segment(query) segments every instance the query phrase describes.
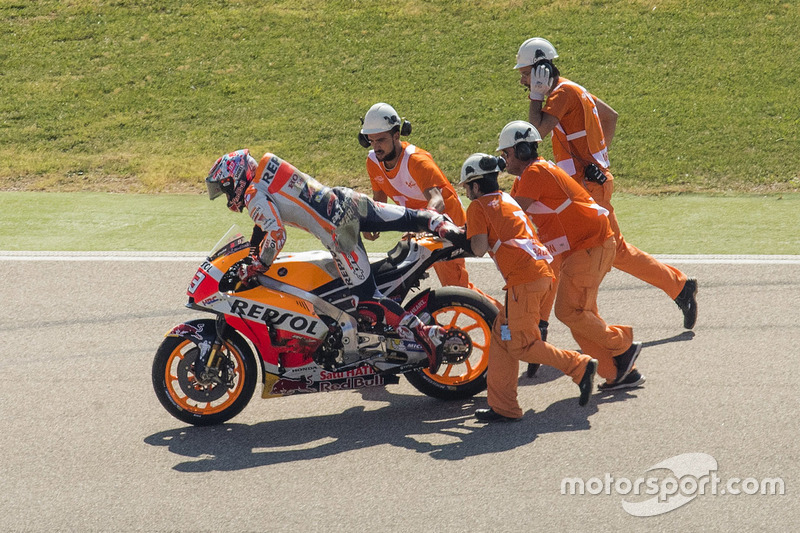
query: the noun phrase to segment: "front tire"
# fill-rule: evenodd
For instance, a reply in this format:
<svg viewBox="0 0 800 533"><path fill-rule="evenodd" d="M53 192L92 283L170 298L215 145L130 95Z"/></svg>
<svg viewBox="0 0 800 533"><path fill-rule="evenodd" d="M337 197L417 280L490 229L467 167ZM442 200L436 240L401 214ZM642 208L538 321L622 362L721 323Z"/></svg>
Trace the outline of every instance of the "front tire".
<svg viewBox="0 0 800 533"><path fill-rule="evenodd" d="M472 351L466 360L454 363L443 362L437 374L432 374L426 369L410 372L405 374L410 383L419 391L429 396L445 400L457 400L469 398L485 390L488 365L488 354L491 337L491 329L498 312L497 308L486 298L477 292L461 287L446 287L432 291L424 312L419 312L429 325L434 323L449 328L456 327L465 332L471 341Z"/></svg>
<svg viewBox="0 0 800 533"><path fill-rule="evenodd" d="M164 339L155 356L152 369L152 380L156 395L164 408L177 419L190 424L201 426L220 424L239 414L244 408L252 397L257 380L258 368L254 355L242 337L235 333L221 348L222 353L232 361L233 384L230 388L222 384L212 384L204 385L198 382L193 371L195 361L200 352L198 345L190 339L179 337L168 337Z"/></svg>

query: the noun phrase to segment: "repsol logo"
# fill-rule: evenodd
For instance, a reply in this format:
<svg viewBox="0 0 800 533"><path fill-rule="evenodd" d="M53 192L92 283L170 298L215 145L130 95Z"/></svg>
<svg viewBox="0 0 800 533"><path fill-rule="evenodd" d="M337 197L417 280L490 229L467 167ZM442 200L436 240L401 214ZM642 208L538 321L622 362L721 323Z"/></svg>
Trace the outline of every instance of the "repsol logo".
<svg viewBox="0 0 800 533"><path fill-rule="evenodd" d="M263 182L269 184L275 176L280 166L281 160L274 155L268 162L264 169L262 173L261 180Z"/></svg>
<svg viewBox="0 0 800 533"><path fill-rule="evenodd" d="M281 312L275 309L238 299L230 302L231 313L244 318L245 317L255 320L260 320L273 325L281 329L286 329L312 336L319 336L319 332L322 330L320 321L313 318L295 314L290 312Z"/></svg>

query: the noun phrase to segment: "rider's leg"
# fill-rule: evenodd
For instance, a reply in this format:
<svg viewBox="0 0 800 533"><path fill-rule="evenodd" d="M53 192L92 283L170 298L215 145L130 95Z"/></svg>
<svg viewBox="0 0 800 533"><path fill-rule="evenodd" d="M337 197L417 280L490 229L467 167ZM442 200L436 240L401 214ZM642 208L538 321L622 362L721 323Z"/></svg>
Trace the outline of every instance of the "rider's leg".
<svg viewBox="0 0 800 533"><path fill-rule="evenodd" d="M406 340L413 340L424 348L428 356L428 368L430 372L436 373L441 363L441 355L438 349L442 342L446 331L443 327L436 325L427 326L414 314L405 310L399 303L376 292L372 298L359 298L359 307L368 309L372 306L379 307L381 316L376 316L376 320L381 320L396 331L400 337Z"/></svg>
<svg viewBox="0 0 800 533"><path fill-rule="evenodd" d="M449 240L456 238L464 234L464 230L450 221L446 216L431 210L425 209L420 210L410 209L401 206L374 201L367 196L356 193L360 195L357 199L361 231L373 232L392 231L404 232L409 231L417 232L422 231L429 231Z"/></svg>
<svg viewBox="0 0 800 533"><path fill-rule="evenodd" d="M320 236L323 243L332 253L341 276L344 281L350 288L353 295L362 303L372 302L382 308L385 323L397 331L400 336L410 340L414 340L423 346L428 354L429 369L433 374L437 371L441 361L441 357L438 348L441 343L445 330L439 326L427 326L415 315L403 309L399 303L383 296L377 288L371 269L367 254L360 236L359 219L345 217L335 229L333 235Z"/></svg>

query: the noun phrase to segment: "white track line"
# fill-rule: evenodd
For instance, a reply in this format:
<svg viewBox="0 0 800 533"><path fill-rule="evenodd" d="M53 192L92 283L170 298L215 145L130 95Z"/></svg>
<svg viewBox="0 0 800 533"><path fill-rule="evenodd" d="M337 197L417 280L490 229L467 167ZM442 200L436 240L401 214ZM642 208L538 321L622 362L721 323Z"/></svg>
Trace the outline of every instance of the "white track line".
<svg viewBox="0 0 800 533"><path fill-rule="evenodd" d="M106 262L200 262L206 258L206 254L202 252L141 252L118 251L80 252L64 251L60 252L46 251L0 251L0 261L83 261ZM751 264L794 265L800 264L800 255L653 255L660 261L670 264ZM467 258L467 262L491 262L489 257ZM374 260L382 258L385 254L370 253L370 258Z"/></svg>

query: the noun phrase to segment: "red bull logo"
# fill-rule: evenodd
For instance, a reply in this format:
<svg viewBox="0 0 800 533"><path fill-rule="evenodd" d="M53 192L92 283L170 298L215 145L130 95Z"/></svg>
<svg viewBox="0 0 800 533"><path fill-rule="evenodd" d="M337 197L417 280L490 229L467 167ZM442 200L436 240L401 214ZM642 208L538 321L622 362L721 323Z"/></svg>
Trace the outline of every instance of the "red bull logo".
<svg viewBox="0 0 800 533"><path fill-rule="evenodd" d="M283 378L279 379L273 386L269 394L282 395L290 395L295 393L312 392L317 392L317 390L311 387L313 381L304 376L300 380L296 380Z"/></svg>
<svg viewBox="0 0 800 533"><path fill-rule="evenodd" d="M205 324L201 323L194 325L184 323L174 327L167 335L168 336L180 337L185 338L190 337L199 340L203 340L202 332Z"/></svg>

